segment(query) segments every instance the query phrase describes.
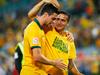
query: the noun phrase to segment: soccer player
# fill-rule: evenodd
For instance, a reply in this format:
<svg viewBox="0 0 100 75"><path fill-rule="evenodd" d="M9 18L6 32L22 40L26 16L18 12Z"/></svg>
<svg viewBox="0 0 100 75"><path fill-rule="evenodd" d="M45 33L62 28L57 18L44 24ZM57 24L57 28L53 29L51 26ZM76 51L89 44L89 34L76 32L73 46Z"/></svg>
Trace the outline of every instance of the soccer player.
<svg viewBox="0 0 100 75"><path fill-rule="evenodd" d="M67 75L69 69L74 75L84 75L80 73L76 67L74 63L74 59L76 58L76 51L74 43L74 40L73 42L69 42L66 38L66 32L64 32L65 26L68 25L68 24L70 17L67 13L60 11L58 16L57 16L53 22L53 30L49 31L46 33L46 37L48 41L46 41L45 51L46 53L44 54L47 54L46 57L52 60L58 59L62 59L63 63L66 63L64 64L68 65L68 70L66 69L67 70L63 69L58 69L52 66L49 66L48 64L47 68L46 66L48 74L53 75Z"/></svg>
<svg viewBox="0 0 100 75"><path fill-rule="evenodd" d="M21 71L22 65L23 64L23 43L22 42L20 42L17 44L16 50L15 50L15 66L16 66L17 71L19 72L20 75L20 71ZM41 1L38 5L38 7L43 5L42 3L46 4L45 3L52 3L51 1L48 0L48 1L45 0L45 1ZM54 6L56 6L57 8L59 8L59 6L58 3L56 1L55 2L53 2ZM68 39L69 39L69 41L72 41L74 39L71 37L71 34L68 35L69 38ZM36 13L36 10L35 13L29 15L33 15L38 13ZM31 13L35 11L31 11ZM37 6L35 8L37 8ZM47 29L45 31L46 32ZM38 8L39 11L39 8ZM37 10L37 9L34 9ZM48 1L49 1L49 2ZM56 2L56 3L55 2Z"/></svg>
<svg viewBox="0 0 100 75"><path fill-rule="evenodd" d="M15 50L14 56L15 64L15 69L16 69L18 74L20 74L20 72L22 68L22 64L24 63L23 59L24 51L23 53L24 49L24 45L23 47L24 43L23 39L24 35L24 32L23 34L25 27L26 29L27 24L25 24L23 25L22 23L21 28L21 33L22 31L21 36L21 40L20 38L21 41L17 43Z"/></svg>
<svg viewBox="0 0 100 75"><path fill-rule="evenodd" d="M64 62L68 64L68 69L72 71L73 74L78 75L82 75L77 69L74 64L73 59L75 58L76 54L74 43L72 43L68 42L68 39L67 42L69 50L68 48L67 50L70 52L66 54L65 52L65 56L61 56L63 52L62 49L63 51L63 46L61 45L64 45L65 49L66 47L65 46L63 41L62 41L63 43L61 43L61 40L58 39L57 37L56 40L56 44L51 45L50 42L51 44L51 40L52 40L53 43L54 39L52 39L53 37L56 38L54 36L58 36L56 35L57 34L62 34L60 35L59 35L60 37L60 39L62 39L63 40L66 41L66 39L63 39L61 38L63 38L62 35L64 36L66 38L66 32L63 31L65 27L65 26L67 23L68 20L69 22L69 15L63 12L59 12L63 14L59 14L59 15L56 22L58 24L54 25L55 27L56 28L52 30L55 30L51 32L50 30L50 32L46 34L48 38L48 41L46 45L49 45L44 47L49 47L49 48L46 49L45 53L46 52L45 54L48 54L46 56L50 59L54 59L61 58L65 59ZM56 68L51 69L47 68L48 69L48 73L51 75L61 75L65 74L66 75L66 72L63 72L58 69L58 72ZM56 46L57 49L57 46L59 50L60 48L62 52L60 54L60 51L56 53L57 52L53 49L55 48L50 47L48 46L54 46L52 45ZM60 41L61 44L60 44L57 45L58 42L59 44L59 41ZM48 49L50 49L51 48L51 50L47 50ZM67 15L67 19L66 17ZM53 33L54 31L54 35ZM51 37L51 39L49 38ZM55 58L54 56L55 54ZM69 65L68 63L69 61ZM73 50L70 50L71 49ZM63 58L64 57L66 58Z"/></svg>
<svg viewBox="0 0 100 75"><path fill-rule="evenodd" d="M23 59L23 49L24 51L23 46L23 41L21 42L19 42L16 47L14 57L15 61L15 65L16 69L20 75L21 67L22 69Z"/></svg>
<svg viewBox="0 0 100 75"><path fill-rule="evenodd" d="M43 9L39 15L35 18L34 17L34 21L31 22L27 27L24 32L24 53L23 57L24 63L22 66L22 69L20 75L47 75L47 74L42 66L43 66L43 64L53 65L54 66L58 68L63 69L67 67L60 59L52 60L47 59L42 53L45 47L45 37L44 32L42 28L42 25L50 23L52 20L51 18L54 16L49 15L57 11L57 9L51 4L47 4L49 5L45 5L43 8Z"/></svg>

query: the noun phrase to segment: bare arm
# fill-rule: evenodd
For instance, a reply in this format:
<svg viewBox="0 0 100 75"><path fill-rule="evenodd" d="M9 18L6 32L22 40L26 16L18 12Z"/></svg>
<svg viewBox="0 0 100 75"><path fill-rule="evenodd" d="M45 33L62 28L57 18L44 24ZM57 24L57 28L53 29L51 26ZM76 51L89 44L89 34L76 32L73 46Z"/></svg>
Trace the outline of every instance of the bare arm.
<svg viewBox="0 0 100 75"><path fill-rule="evenodd" d="M38 62L49 65L54 65L54 61L52 61L44 57L41 53L41 48L37 48L33 49L33 55L35 62Z"/></svg>
<svg viewBox="0 0 100 75"><path fill-rule="evenodd" d="M28 16L31 20L35 15L36 17L36 15L41 8L45 3L50 3L54 5L55 7L60 8L60 6L57 0L43 0L41 1L32 8L28 13Z"/></svg>
<svg viewBox="0 0 100 75"><path fill-rule="evenodd" d="M28 17L31 19L35 16L36 16L37 13L40 9L45 3L46 2L42 1L40 2L31 9L28 13Z"/></svg>
<svg viewBox="0 0 100 75"><path fill-rule="evenodd" d="M60 60L50 60L43 55L42 56L41 49L42 48L35 48L34 50L33 48L33 53L34 61L37 62L44 64L51 65L56 67L62 70L63 68L64 70L67 66L61 62L63 61L59 59Z"/></svg>
<svg viewBox="0 0 100 75"><path fill-rule="evenodd" d="M68 70L70 71L75 75L82 75L84 74L80 73L75 64L73 60L71 59L69 59Z"/></svg>

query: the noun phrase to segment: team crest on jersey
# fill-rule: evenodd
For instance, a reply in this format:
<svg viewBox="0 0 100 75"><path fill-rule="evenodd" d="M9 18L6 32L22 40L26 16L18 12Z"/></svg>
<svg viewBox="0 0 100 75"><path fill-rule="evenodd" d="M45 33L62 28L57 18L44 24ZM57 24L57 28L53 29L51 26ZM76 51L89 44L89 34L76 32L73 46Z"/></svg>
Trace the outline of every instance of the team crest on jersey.
<svg viewBox="0 0 100 75"><path fill-rule="evenodd" d="M62 40L57 37L56 37L52 45L54 47L64 52L68 53L68 45L63 42Z"/></svg>
<svg viewBox="0 0 100 75"><path fill-rule="evenodd" d="M32 43L34 44L38 44L39 43L39 39L36 37L37 38L33 38Z"/></svg>

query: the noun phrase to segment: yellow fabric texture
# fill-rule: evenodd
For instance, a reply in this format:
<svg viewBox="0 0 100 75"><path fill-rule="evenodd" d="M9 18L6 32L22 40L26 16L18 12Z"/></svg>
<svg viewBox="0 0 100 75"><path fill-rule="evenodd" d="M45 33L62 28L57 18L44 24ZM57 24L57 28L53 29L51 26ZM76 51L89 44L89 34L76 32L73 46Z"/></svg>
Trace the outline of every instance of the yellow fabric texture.
<svg viewBox="0 0 100 75"><path fill-rule="evenodd" d="M34 59L32 49L35 48L42 48L42 44L44 43L42 40L43 37L44 39L44 33L40 25L39 24L38 20L36 19L30 23L27 27L24 32L24 51L23 60L24 62L22 66L21 75L42 75L46 75L44 70L42 68L42 64L34 62ZM40 73L44 72L43 73L43 74ZM28 67L25 67L26 66ZM35 69L36 68L38 69ZM36 74L35 73L36 71Z"/></svg>
<svg viewBox="0 0 100 75"><path fill-rule="evenodd" d="M24 66L22 70L21 69L21 74L19 75L47 75L44 71L40 69L27 66Z"/></svg>
<svg viewBox="0 0 100 75"><path fill-rule="evenodd" d="M69 42L66 37L67 36L62 36L57 32L56 32L54 28L53 30L48 32L46 35L46 39L45 46L46 44L45 48L44 52L45 50L45 56L49 59L53 60L58 59L62 59L63 60L63 64L64 62L67 66L68 64L68 59L75 59L76 57L76 51L75 47L74 42ZM46 71L50 73L52 73L51 75L56 75L60 74L61 75L67 75L67 68L66 71L62 71L62 74L61 73L61 71L58 70L52 66L48 66L50 65L46 66L44 67L46 67ZM54 74L56 73L53 74L54 71L55 72L58 74Z"/></svg>

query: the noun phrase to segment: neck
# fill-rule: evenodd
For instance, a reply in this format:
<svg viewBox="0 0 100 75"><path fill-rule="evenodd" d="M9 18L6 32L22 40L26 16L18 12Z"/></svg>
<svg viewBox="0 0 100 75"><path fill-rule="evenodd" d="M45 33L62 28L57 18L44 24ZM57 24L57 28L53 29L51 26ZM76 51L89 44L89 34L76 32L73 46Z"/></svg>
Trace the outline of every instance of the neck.
<svg viewBox="0 0 100 75"><path fill-rule="evenodd" d="M64 31L62 31L58 33L61 35L64 36Z"/></svg>
<svg viewBox="0 0 100 75"><path fill-rule="evenodd" d="M37 19L39 22L41 26L43 26L45 22L44 21L42 17L37 17Z"/></svg>
<svg viewBox="0 0 100 75"><path fill-rule="evenodd" d="M59 30L55 29L60 35L62 35L64 31L63 30Z"/></svg>

